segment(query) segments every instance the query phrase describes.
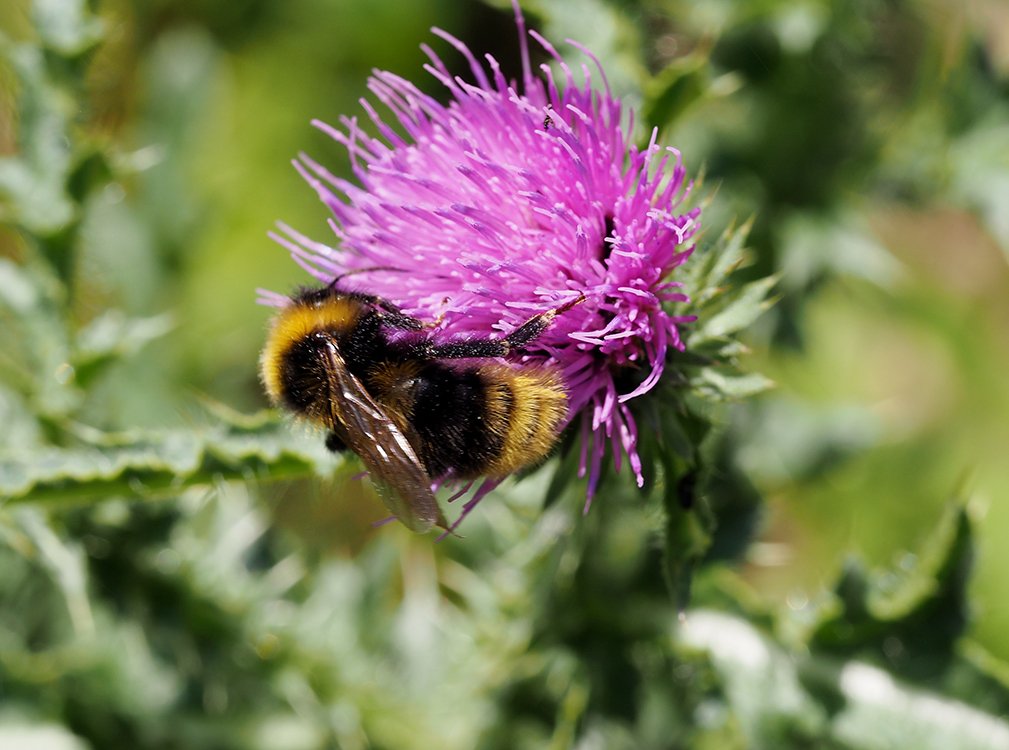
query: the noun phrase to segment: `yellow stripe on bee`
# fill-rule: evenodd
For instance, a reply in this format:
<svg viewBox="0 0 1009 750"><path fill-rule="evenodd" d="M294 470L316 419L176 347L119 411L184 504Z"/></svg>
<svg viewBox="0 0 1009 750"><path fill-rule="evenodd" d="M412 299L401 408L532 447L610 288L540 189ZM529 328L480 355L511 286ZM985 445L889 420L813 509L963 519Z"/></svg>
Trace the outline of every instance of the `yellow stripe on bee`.
<svg viewBox="0 0 1009 750"><path fill-rule="evenodd" d="M488 390L486 409L488 427L503 436L501 454L485 469L489 477L502 477L536 463L546 457L556 441L568 410L568 401L562 380L557 372L548 368L534 368L516 369L503 366L493 365L480 369L487 382L498 384ZM508 388L510 394L501 389Z"/></svg>
<svg viewBox="0 0 1009 750"><path fill-rule="evenodd" d="M284 361L291 348L311 334L318 331L342 332L353 328L364 309L359 301L338 296L331 296L318 303L293 303L279 311L273 320L260 359L260 375L268 394L273 404L279 404L282 394L282 373Z"/></svg>

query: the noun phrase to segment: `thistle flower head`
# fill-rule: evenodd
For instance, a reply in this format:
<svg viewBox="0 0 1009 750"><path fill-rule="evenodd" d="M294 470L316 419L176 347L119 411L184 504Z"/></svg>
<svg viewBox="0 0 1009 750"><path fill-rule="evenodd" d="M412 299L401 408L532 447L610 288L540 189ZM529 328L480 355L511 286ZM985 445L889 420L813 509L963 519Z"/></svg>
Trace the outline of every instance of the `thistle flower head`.
<svg viewBox="0 0 1009 750"><path fill-rule="evenodd" d="M283 225L277 239L306 270L325 283L351 270L376 269L360 275L360 287L391 300L412 316L439 321L437 336L484 335L493 330L508 333L532 315L584 294L586 300L561 316L528 348L527 360L552 360L561 370L569 391L571 417L581 432L581 475L589 474L586 508L595 492L608 445L618 470L625 456L640 486L643 480L635 420L629 406L659 382L670 350L683 348L677 325L691 319L670 314L670 303L687 300L672 273L692 252L690 241L698 227L699 209L676 212L689 188L677 150L658 146L655 132L644 149L632 142L633 117L611 93L599 61L572 41L595 65L573 70L552 45L535 31L526 32L523 16L515 2L523 65L521 82L508 81L494 57L477 58L463 43L441 30L433 30L469 62L469 80L453 76L438 55L424 44L428 72L444 86L447 104L424 93L411 82L390 72L375 71L368 85L382 111L366 98L360 102L371 124L366 128L355 118L342 118L338 128L314 123L348 149L356 181L344 180L303 154L294 165L333 213L334 247L310 239ZM556 64L535 77L530 65L528 36L541 46ZM282 305L284 298L266 293L265 302Z"/></svg>

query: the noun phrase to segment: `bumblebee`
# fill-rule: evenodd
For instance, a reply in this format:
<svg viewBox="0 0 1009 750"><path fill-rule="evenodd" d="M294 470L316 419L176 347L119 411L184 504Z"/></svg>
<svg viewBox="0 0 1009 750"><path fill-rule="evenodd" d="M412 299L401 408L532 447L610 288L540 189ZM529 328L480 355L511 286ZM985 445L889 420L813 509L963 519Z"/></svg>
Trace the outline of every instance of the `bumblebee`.
<svg viewBox="0 0 1009 750"><path fill-rule="evenodd" d="M261 376L271 402L327 430L327 447L335 452L350 449L362 459L390 511L411 530L423 532L435 525L448 528L432 490L432 479L500 478L540 461L550 452L567 415L567 394L559 373L552 366L514 366L501 361L536 339L557 316L579 302L580 298L532 317L507 336L438 343L431 337L430 326L404 313L388 300L365 293L337 289L338 279L326 287L299 290L273 320L260 361Z"/></svg>

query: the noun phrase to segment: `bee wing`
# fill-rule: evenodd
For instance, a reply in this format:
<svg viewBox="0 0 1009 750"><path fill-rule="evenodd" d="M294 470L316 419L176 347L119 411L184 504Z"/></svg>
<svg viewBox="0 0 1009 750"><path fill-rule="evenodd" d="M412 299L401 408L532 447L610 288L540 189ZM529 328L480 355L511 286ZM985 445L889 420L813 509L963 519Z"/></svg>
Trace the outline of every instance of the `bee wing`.
<svg viewBox="0 0 1009 750"><path fill-rule="evenodd" d="M335 426L344 428L341 433L350 449L360 457L379 487L379 493L388 508L396 518L413 531L422 533L437 525L448 528L431 488L431 482L414 449L403 433L370 395L359 380L347 368L334 343L330 342L327 348L331 415Z"/></svg>

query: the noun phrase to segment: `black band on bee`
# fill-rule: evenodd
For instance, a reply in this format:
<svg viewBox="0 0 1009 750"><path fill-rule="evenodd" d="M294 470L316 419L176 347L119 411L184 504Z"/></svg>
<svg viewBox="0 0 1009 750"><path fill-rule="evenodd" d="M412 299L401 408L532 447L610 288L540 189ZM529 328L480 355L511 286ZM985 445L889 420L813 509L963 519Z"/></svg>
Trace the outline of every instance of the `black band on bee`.
<svg viewBox="0 0 1009 750"><path fill-rule="evenodd" d="M431 476L443 476L450 473L460 476L471 476L480 474L489 461L501 451L503 437L487 419L486 409L488 385L476 370L459 370L433 361L425 366L417 378L412 414L412 423L422 443L421 458Z"/></svg>
<svg viewBox="0 0 1009 750"><path fill-rule="evenodd" d="M280 373L282 404L295 413L309 414L329 396L326 390L326 367L320 356L320 347L324 346L324 341L311 335L292 344L283 358Z"/></svg>

